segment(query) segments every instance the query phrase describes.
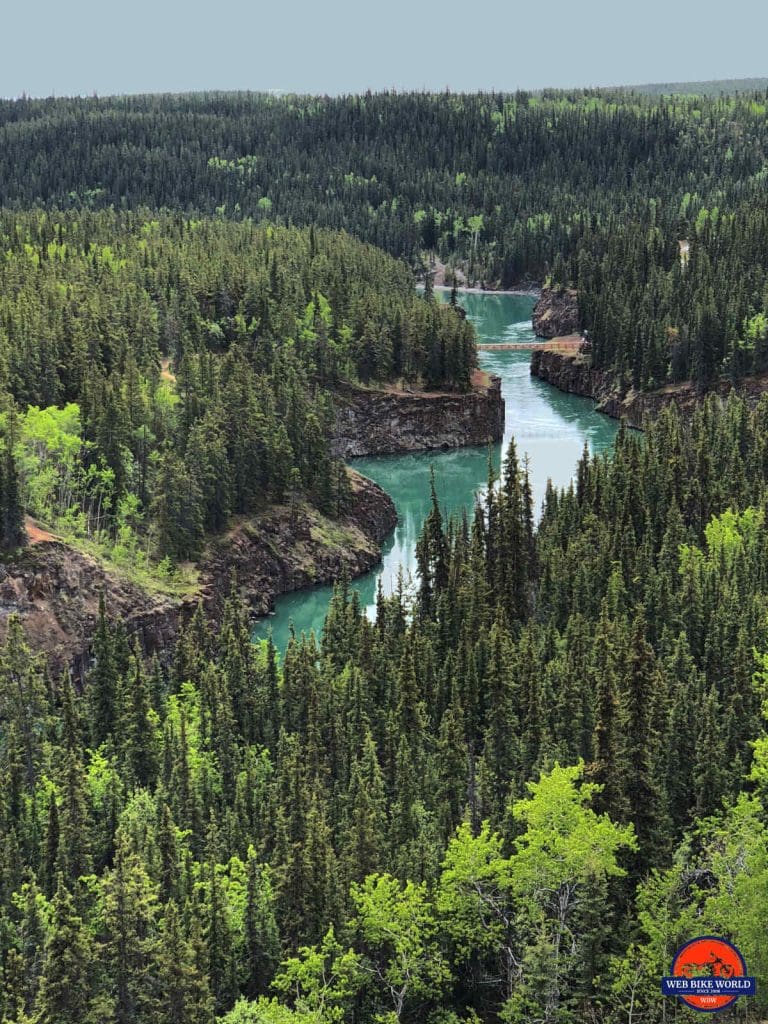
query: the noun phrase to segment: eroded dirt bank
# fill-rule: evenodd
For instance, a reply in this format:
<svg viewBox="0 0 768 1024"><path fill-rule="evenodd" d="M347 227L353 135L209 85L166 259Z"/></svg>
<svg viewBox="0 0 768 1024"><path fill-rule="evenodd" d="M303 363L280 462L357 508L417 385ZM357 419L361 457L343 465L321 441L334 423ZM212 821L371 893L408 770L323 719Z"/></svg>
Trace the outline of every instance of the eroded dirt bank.
<svg viewBox="0 0 768 1024"><path fill-rule="evenodd" d="M107 570L98 560L38 530L33 543L17 557L0 565L0 641L5 635L9 615L18 613L32 648L45 654L54 673L69 669L80 679L87 665L98 614L100 596L104 594L109 614L123 623L145 653L162 652L173 646L181 622L193 613L199 602L216 617L235 577L242 598L255 616L269 611L277 595L315 583L329 583L346 572L353 577L369 570L380 561L380 543L396 525L397 513L389 496L371 481L350 470L353 498L349 513L340 521L329 520L308 505L278 506L259 518L239 522L226 534L213 540L199 563L199 587L183 597L152 594L114 571Z"/></svg>

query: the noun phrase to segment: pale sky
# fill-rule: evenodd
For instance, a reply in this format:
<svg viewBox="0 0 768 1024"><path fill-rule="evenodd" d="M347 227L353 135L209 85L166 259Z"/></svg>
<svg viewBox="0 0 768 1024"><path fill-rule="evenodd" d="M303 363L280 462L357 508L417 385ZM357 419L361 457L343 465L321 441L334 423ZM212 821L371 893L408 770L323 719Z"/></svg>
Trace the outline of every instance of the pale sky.
<svg viewBox="0 0 768 1024"><path fill-rule="evenodd" d="M0 0L0 96L16 96L24 92L32 96L244 89L338 94L388 88L450 90L542 88L768 76L768 3L764 0L734 0L712 9L706 0L509 0L413 2L409 0L284 0L275 3L262 0L133 0L129 3L101 0Z"/></svg>

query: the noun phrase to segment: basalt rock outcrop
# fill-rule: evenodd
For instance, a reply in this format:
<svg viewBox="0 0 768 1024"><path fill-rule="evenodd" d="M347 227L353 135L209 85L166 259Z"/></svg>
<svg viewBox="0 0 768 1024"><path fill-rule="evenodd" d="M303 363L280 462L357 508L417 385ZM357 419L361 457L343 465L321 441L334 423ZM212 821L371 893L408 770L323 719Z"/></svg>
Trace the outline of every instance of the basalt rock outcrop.
<svg viewBox="0 0 768 1024"><path fill-rule="evenodd" d="M549 287L542 288L541 295L534 307L532 315L532 323L535 334L540 337L548 338L569 335L578 331L580 327L580 320L577 295L576 290L562 287Z"/></svg>
<svg viewBox="0 0 768 1024"><path fill-rule="evenodd" d="M357 456L401 453L487 444L503 438L505 410L500 378L493 376L479 382L468 393L406 391L391 389L374 390L348 385L339 388L334 395L337 413L332 444L334 454L346 458Z"/></svg>
<svg viewBox="0 0 768 1024"><path fill-rule="evenodd" d="M646 393L618 389L609 372L593 367L589 356L580 351L562 351L541 348L533 350L530 371L532 375L567 393L590 398L596 402L598 410L614 418L623 419L631 426L641 429L646 415L656 415L665 404L669 404L671 399L656 392Z"/></svg>
<svg viewBox="0 0 768 1024"><path fill-rule="evenodd" d="M120 621L145 654L171 650L181 623L191 615L200 602L215 619L234 581L243 600L254 616L267 613L278 595L314 583L328 583L345 573L352 577L367 571L380 561L380 543L396 525L397 515L393 502L380 487L357 473L350 472L352 499L348 514L340 520L330 520L306 504L273 507L261 517L237 522L229 532L211 541L199 564L199 586L184 597L151 594L87 554L49 535L0 565L0 640L4 639L10 614L18 614L31 647L45 655L54 674L69 670L80 680L89 664L102 593L110 616Z"/></svg>
<svg viewBox="0 0 768 1024"><path fill-rule="evenodd" d="M236 579L240 596L256 617L271 611L276 596L315 584L330 583L345 574L352 578L368 571L381 560L380 544L397 524L397 512L389 495L371 481L351 470L352 502L348 514L341 520L330 520L308 505L297 508L278 506L256 519L241 522L226 534L212 542L201 565L201 575L209 592L208 605L215 615L231 590L232 580Z"/></svg>
<svg viewBox="0 0 768 1024"><path fill-rule="evenodd" d="M562 352L554 350L537 349L532 353L531 374L551 384L564 392L590 398L596 402L597 410L617 419L622 419L631 427L642 429L645 420L655 418L667 407L674 407L684 415L691 413L703 396L703 392L689 381L668 385L652 391L642 391L618 387L609 372L592 367L588 356L581 352ZM768 376L743 378L735 386L728 378L721 378L713 382L705 392L719 395L723 400L733 391L754 406L768 390Z"/></svg>
<svg viewBox="0 0 768 1024"><path fill-rule="evenodd" d="M551 384L563 392L599 400L607 397L613 391L609 376L604 371L593 368L588 357L579 352L563 352L543 346L532 351L530 370L532 375Z"/></svg>

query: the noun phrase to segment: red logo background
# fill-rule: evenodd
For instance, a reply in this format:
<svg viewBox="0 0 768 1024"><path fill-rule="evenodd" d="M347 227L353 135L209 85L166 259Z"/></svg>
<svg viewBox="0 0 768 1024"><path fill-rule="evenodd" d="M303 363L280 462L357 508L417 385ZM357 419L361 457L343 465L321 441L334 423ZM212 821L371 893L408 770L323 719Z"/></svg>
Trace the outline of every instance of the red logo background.
<svg viewBox="0 0 768 1024"><path fill-rule="evenodd" d="M689 942L678 951L672 965L672 976L694 978L696 977L733 978L746 976L746 968L743 959L739 953L730 943L715 937L700 937ZM697 1010L712 1011L724 1009L736 1001L738 995L719 995L714 994L698 996L683 995L679 997L685 1004Z"/></svg>

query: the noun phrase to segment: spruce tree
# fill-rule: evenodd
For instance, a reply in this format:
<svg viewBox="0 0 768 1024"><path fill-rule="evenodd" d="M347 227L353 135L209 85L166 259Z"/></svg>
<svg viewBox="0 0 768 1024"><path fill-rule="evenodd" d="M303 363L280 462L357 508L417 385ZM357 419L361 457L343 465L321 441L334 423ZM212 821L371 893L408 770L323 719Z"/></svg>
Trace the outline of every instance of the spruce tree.
<svg viewBox="0 0 768 1024"><path fill-rule="evenodd" d="M157 1003L152 1019L161 1024L212 1024L214 1018L213 1003L206 975L202 973L196 959L194 947L184 935L181 918L176 903L171 899L165 909L160 945L157 956L158 994Z"/></svg>
<svg viewBox="0 0 768 1024"><path fill-rule="evenodd" d="M73 899L60 875L52 907L52 914L46 942L36 1020L41 1024L82 1024L89 1021L94 997L93 980L94 960L92 942L87 928L76 911Z"/></svg>
<svg viewBox="0 0 768 1024"><path fill-rule="evenodd" d="M255 850L251 845L248 851L246 870L246 903L244 929L245 933L244 958L246 967L246 975L243 986L244 993L252 999L267 992L280 958L280 945L269 868L258 861Z"/></svg>
<svg viewBox="0 0 768 1024"><path fill-rule="evenodd" d="M137 1020L154 1018L158 1009L157 959L159 954L159 940L157 891L138 855L130 850L127 837L118 836L114 867L106 873L102 884L103 898L103 933L101 937L100 955L106 967L107 988L104 994L110 1008L111 1019L117 1024L132 1024Z"/></svg>
<svg viewBox="0 0 768 1024"><path fill-rule="evenodd" d="M12 551L24 545L27 539L24 524L24 515L20 500L18 474L13 450L16 436L16 428L15 417L12 416L0 452L0 551Z"/></svg>

